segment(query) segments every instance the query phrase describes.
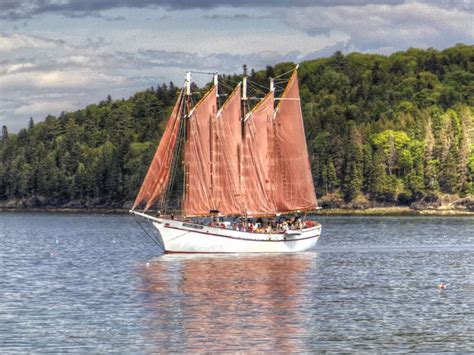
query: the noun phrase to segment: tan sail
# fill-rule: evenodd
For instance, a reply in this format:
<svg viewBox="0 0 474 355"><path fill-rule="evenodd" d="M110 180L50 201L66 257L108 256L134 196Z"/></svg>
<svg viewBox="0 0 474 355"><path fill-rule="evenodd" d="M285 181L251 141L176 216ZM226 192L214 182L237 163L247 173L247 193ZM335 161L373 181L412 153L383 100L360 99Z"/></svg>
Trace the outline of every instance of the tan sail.
<svg viewBox="0 0 474 355"><path fill-rule="evenodd" d="M316 209L317 203L311 173L309 160L304 132L297 75L295 69L276 109L273 125L273 135L270 139L272 145L270 159L273 163L270 172L270 180L274 189L273 200L279 212L285 212Z"/></svg>
<svg viewBox="0 0 474 355"><path fill-rule="evenodd" d="M241 189L239 175L239 152L241 148L241 88L239 84L234 90L224 104L216 117L213 145L213 183L212 185L214 198L218 212L225 215L232 215L241 214L243 210Z"/></svg>
<svg viewBox="0 0 474 355"><path fill-rule="evenodd" d="M274 94L272 90L248 115L245 122L245 128L246 132L243 152L243 164L242 175L243 187L245 199L245 210L247 215L255 216L258 215L270 215L276 213L276 208L271 197L272 190L269 175L270 164L268 148L268 131L271 129L274 106Z"/></svg>
<svg viewBox="0 0 474 355"><path fill-rule="evenodd" d="M245 134L242 136L240 88L239 84L217 114L217 87L213 86L191 111L188 115L184 160L185 182L183 204L183 213L188 216L201 216L216 211L223 215L247 215L254 216L315 209L317 205L304 132L296 70L292 75L275 111L274 108L274 91L270 92L247 116L244 123ZM163 136L133 207L145 201L147 210L165 190L169 182L172 163L182 115L183 92L181 93L169 119Z"/></svg>
<svg viewBox="0 0 474 355"><path fill-rule="evenodd" d="M213 162L211 157L212 151L211 145L212 129L212 123L215 119L217 102L216 101L216 88L214 85L191 111L189 116L188 133L188 138L185 147L185 160L184 164L186 184L183 205L184 214L188 216L196 216L209 214L209 212L217 208L212 192L213 186L211 171Z"/></svg>
<svg viewBox="0 0 474 355"><path fill-rule="evenodd" d="M183 91L181 91L171 114L169 118L164 132L160 142L140 190L137 196L132 209L134 209L142 202L146 203L145 211L149 209L166 188L169 180L172 161L173 161L173 153L176 145L179 128L182 115L182 105Z"/></svg>

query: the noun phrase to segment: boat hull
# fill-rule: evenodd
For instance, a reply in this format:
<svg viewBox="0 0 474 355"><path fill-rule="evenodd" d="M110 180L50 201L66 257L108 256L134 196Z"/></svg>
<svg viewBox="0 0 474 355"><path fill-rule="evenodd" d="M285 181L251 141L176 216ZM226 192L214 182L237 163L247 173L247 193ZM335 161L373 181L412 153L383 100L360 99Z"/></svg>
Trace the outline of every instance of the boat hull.
<svg viewBox="0 0 474 355"><path fill-rule="evenodd" d="M158 231L166 253L272 253L295 252L307 250L315 245L321 233L321 229L320 225L298 231L294 231L290 234L280 234L252 233L202 225L176 220L153 217L136 212L134 213L147 217Z"/></svg>

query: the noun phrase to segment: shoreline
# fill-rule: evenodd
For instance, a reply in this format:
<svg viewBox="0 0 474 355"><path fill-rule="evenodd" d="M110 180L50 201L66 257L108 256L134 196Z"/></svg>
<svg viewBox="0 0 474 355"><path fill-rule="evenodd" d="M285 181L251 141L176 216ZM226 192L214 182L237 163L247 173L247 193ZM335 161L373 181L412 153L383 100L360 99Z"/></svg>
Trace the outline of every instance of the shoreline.
<svg viewBox="0 0 474 355"><path fill-rule="evenodd" d="M463 217L474 217L474 211L458 209L448 209L444 208L434 209L415 210L405 206L398 207L387 207L360 209L345 209L341 208L323 209L308 215L315 216L431 216L442 217L446 216ZM82 214L129 214L129 209L119 208L55 208L51 207L47 208L14 208L0 207L0 213L4 212L6 213L23 212L34 213L43 212L47 213Z"/></svg>

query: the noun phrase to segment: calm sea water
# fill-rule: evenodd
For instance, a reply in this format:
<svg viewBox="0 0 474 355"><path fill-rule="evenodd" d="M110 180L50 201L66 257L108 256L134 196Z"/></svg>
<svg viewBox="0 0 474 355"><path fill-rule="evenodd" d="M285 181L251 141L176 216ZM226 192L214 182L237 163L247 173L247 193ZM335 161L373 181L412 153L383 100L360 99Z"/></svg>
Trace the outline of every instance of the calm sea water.
<svg viewBox="0 0 474 355"><path fill-rule="evenodd" d="M466 352L474 350L474 218L394 217L322 217L323 234L316 248L308 252L289 255L185 256L159 256L159 251L129 216L19 213L0 213L0 352L104 352L109 351L148 353L162 351L320 351ZM437 289L442 282L447 284L447 290Z"/></svg>

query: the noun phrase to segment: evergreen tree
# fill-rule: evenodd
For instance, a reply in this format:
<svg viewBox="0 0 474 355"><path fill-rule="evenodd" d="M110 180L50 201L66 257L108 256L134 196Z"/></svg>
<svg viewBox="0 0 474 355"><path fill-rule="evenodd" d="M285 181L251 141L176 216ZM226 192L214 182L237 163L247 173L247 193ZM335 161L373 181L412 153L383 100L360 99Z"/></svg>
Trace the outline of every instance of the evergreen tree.
<svg viewBox="0 0 474 355"><path fill-rule="evenodd" d="M299 73L301 100L314 181L318 195L340 193L348 202L364 194L371 200L409 203L426 195L444 193L467 195L474 193L474 133L471 110L474 105L474 66L474 46L460 44L442 51L411 49L388 56L356 53L345 55L339 51L329 58L321 58L301 63ZM179 90L172 82L137 93L126 100L113 100L109 94L105 100L75 112L63 113L58 117L48 115L43 122L34 123L31 117L27 127L14 135L3 125L0 141L0 200L15 200L36 196L47 205L58 206L72 202L90 206L99 205L105 206L118 205L134 198L150 163ZM260 87L268 87L268 78L283 74L295 67L292 63L281 63L261 71L251 70L251 79ZM223 95L229 94L233 82L241 81L240 75L228 75L221 78L229 81L229 89L222 85ZM203 93L205 89L193 84L192 92ZM177 201L180 193L177 188L171 194Z"/></svg>

